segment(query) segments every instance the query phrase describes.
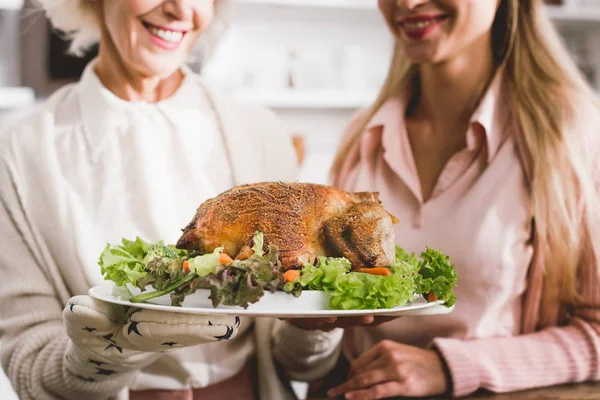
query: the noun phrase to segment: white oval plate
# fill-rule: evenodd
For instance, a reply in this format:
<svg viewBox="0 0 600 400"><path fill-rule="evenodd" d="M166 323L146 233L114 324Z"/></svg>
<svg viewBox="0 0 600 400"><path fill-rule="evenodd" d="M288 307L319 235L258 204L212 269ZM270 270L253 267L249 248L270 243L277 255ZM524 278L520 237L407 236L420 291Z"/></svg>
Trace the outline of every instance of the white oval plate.
<svg viewBox="0 0 600 400"><path fill-rule="evenodd" d="M336 310L328 308L329 298L326 292L306 290L297 298L284 292L267 293L256 303L249 305L247 309L236 306L220 306L214 308L209 297L211 291L202 289L185 298L182 307L170 306L170 295L153 299L145 303L132 303L128 300L133 295L140 294L140 290L131 286L119 288L112 282L106 282L94 287L89 290L89 295L98 300L121 305L162 311L209 315L228 315L285 318L314 318L371 315L392 316L411 316L449 314L454 308L445 307L441 301L435 302L428 302L420 296L416 296L412 302L404 306L390 309L362 310Z"/></svg>

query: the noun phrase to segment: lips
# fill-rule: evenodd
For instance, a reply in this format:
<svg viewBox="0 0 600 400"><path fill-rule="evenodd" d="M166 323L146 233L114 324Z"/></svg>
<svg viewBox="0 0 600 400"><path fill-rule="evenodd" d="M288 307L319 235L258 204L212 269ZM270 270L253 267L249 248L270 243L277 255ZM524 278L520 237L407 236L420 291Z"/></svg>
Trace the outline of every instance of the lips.
<svg viewBox="0 0 600 400"><path fill-rule="evenodd" d="M423 39L431 33L446 19L446 15L421 15L419 16L404 17L397 22L402 31L411 39Z"/></svg>
<svg viewBox="0 0 600 400"><path fill-rule="evenodd" d="M152 40L158 45L163 48L171 50L176 48L179 46L187 32L186 30L180 30L157 26L146 22L142 22L144 26L150 35Z"/></svg>

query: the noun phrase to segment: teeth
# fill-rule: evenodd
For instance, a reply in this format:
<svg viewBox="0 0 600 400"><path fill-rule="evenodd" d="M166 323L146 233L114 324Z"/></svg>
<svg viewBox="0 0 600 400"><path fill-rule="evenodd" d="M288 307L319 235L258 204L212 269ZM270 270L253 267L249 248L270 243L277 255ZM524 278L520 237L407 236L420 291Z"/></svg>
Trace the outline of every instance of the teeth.
<svg viewBox="0 0 600 400"><path fill-rule="evenodd" d="M405 22L405 27L408 29L422 29L431 25L438 21L434 20L430 20L428 21L409 22Z"/></svg>
<svg viewBox="0 0 600 400"><path fill-rule="evenodd" d="M166 41L176 43L181 41L183 37L183 32L173 31L169 31L154 27L148 25L148 30L154 35Z"/></svg>

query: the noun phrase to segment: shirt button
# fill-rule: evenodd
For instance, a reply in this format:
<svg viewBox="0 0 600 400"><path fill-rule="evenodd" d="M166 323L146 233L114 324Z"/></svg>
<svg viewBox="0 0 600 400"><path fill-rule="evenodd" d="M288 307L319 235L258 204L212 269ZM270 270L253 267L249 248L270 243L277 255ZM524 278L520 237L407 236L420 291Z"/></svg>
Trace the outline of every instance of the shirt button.
<svg viewBox="0 0 600 400"><path fill-rule="evenodd" d="M423 208L419 207L412 219L412 224L414 228L419 229L423 227L424 223L424 217Z"/></svg>

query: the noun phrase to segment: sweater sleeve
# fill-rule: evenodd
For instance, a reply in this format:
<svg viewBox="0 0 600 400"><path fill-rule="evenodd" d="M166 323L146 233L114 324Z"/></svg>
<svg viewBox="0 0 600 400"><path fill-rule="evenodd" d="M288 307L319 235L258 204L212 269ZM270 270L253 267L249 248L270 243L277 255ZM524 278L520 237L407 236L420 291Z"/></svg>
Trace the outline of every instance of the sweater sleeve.
<svg viewBox="0 0 600 400"><path fill-rule="evenodd" d="M0 152L0 274L2 281L0 288L0 335L2 342L0 357L2 366L19 398L24 400L67 399L105 399L115 395L134 378L133 374L97 383L88 382L67 371L65 358L70 342L62 323L62 313L64 305L59 299L59 295L53 285L47 269L43 268L42 263L29 230L26 217L17 193L17 187L14 177L10 172L8 166Z"/></svg>
<svg viewBox="0 0 600 400"><path fill-rule="evenodd" d="M580 293L583 301L573 310L567 326L553 327L529 334L506 338L487 338L463 341L456 339L441 338L435 339L433 344L443 356L450 371L455 396L467 395L481 388L496 392L509 392L572 382L595 381L600 380L600 291L598 287L600 272L595 263L589 262L582 267L580 278Z"/></svg>
<svg viewBox="0 0 600 400"><path fill-rule="evenodd" d="M495 338L464 341L453 339L437 339L433 342L447 363L452 378L453 394L458 397L467 395L481 388L496 392L510 392L571 382L581 382L591 380L600 380L598 364L600 347L598 324L574 317L568 327L550 328L536 333L508 338Z"/></svg>
<svg viewBox="0 0 600 400"><path fill-rule="evenodd" d="M341 352L341 342L343 335L343 329L339 328L330 332L302 330L285 321L276 320L273 339L273 355L283 367L291 379L301 381L313 381L324 377L335 367Z"/></svg>

